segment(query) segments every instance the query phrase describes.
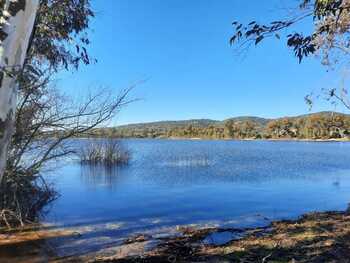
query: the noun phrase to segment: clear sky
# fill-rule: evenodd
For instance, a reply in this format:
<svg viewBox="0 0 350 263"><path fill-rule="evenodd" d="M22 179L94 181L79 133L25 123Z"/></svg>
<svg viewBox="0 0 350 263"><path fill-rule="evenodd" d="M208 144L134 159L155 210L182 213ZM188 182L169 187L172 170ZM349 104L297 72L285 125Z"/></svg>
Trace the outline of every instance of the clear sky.
<svg viewBox="0 0 350 263"><path fill-rule="evenodd" d="M307 113L308 109L303 97L310 92L320 93L321 88L330 88L339 83L339 77L336 72L327 73L317 59L310 59L300 65L292 55L292 51L286 48L285 43L275 40L266 42L257 48L251 49L244 58L237 56L229 44L229 39L233 32L231 25L232 21L237 20L247 22L254 20L265 22L277 19L286 13L286 9L299 1L293 0L246 1L242 0L91 0L97 16L92 22L90 36L92 43L90 49L90 54L98 60L97 64L82 68L77 72L57 75L59 85L64 92L73 96L78 96L89 86L106 86L116 90L124 88L133 83L146 79L146 83L138 86L131 96L142 99L130 105L121 112L115 123L120 124L139 122L201 118L223 119L243 115L254 115L264 117L277 117ZM329 103L319 100L313 110L335 110Z"/></svg>

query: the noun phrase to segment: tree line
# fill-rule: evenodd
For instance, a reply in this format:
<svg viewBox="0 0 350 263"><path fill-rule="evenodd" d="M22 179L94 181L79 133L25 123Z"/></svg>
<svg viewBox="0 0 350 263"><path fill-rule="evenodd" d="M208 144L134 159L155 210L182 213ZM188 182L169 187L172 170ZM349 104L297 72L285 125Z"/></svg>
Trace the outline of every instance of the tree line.
<svg viewBox="0 0 350 263"><path fill-rule="evenodd" d="M185 125L179 125L178 127L163 125L156 126L156 125L149 126L145 123L143 126L131 127L126 126L122 127L105 128L93 130L92 136L103 137L134 138L191 138L214 139L310 139L314 140L319 139L350 139L350 116L344 114L327 112L307 115L298 117L289 117L274 119L264 122L257 120L240 120L230 119L223 122L217 122L212 124L202 125L191 124Z"/></svg>

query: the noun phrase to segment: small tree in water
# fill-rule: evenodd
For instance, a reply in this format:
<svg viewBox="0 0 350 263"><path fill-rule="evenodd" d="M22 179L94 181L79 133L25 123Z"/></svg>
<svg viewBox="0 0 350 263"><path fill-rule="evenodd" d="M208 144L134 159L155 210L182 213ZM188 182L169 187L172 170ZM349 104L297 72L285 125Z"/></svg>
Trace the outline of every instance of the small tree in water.
<svg viewBox="0 0 350 263"><path fill-rule="evenodd" d="M104 139L100 140L95 140L91 141L82 147L78 148L77 154L80 160L81 164L114 166L112 165L123 165L128 164L131 156L130 152L120 140L110 139Z"/></svg>

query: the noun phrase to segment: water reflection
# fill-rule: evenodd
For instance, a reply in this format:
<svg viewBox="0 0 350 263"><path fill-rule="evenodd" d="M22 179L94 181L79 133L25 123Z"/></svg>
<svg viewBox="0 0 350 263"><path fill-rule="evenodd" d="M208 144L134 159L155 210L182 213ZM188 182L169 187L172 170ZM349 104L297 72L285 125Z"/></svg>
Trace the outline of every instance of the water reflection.
<svg viewBox="0 0 350 263"><path fill-rule="evenodd" d="M114 165L103 165L97 164L93 165L87 164L80 164L81 166L80 173L81 181L85 184L92 188L105 187L114 190L116 189L125 169L126 168Z"/></svg>

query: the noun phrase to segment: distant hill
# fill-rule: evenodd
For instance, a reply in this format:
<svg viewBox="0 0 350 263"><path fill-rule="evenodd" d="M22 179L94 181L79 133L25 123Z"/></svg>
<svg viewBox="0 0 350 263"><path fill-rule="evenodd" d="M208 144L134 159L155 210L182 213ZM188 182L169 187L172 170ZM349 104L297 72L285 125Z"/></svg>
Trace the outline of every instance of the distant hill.
<svg viewBox="0 0 350 263"><path fill-rule="evenodd" d="M325 111L321 111L323 112L312 113L295 116L290 116L275 118L274 119L270 118L265 118L254 116L239 116L230 118L223 120L201 119L180 120L174 121L162 121L142 123L129 124L125 125L116 126L116 128L124 129L127 128L133 129L156 128L165 128L169 127L173 128L178 127L185 127L189 125L192 125L196 127L206 127L212 125L224 124L227 121L231 120L235 122L239 122L252 121L260 124L264 126L270 121L275 120L286 118L294 119L301 118L307 118L313 116L328 116L335 115L350 116L349 114L346 114L337 112Z"/></svg>
<svg viewBox="0 0 350 263"><path fill-rule="evenodd" d="M322 117L336 116L334 115L339 116L350 117L350 114L341 113L337 112L329 111L321 111L321 112L306 114L300 115L293 117L287 117L290 118L306 118L312 116L324 116Z"/></svg>
<svg viewBox="0 0 350 263"><path fill-rule="evenodd" d="M220 121L208 119L190 119L192 120L188 120L168 121L162 121L154 122L142 123L130 124L118 126L116 128L124 129L127 128L134 129L155 128L162 128L169 127L173 128L178 127L185 127L189 125L192 125L196 127L205 127L210 125L214 125L220 123Z"/></svg>
<svg viewBox="0 0 350 263"><path fill-rule="evenodd" d="M265 125L270 121L273 119L268 119L259 117L251 116L241 116L239 117L235 117L224 120L224 122L225 122L230 120L236 122L241 122L250 121L258 123L264 126Z"/></svg>
<svg viewBox="0 0 350 263"><path fill-rule="evenodd" d="M129 124L110 128L104 128L96 129L94 133L96 136L130 138L149 138L170 137L183 138L232 139L271 138L325 139L338 138L348 138L350 134L350 115L336 112L325 111L295 116L291 116L271 119L254 116L241 116L229 118L224 120L198 119L171 121L163 121L144 123Z"/></svg>

